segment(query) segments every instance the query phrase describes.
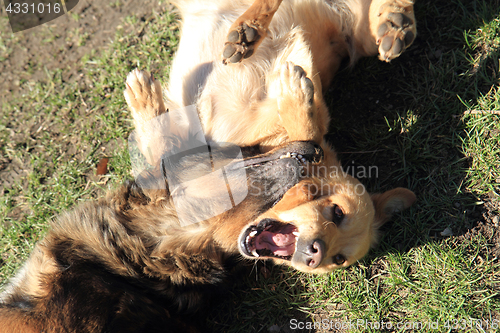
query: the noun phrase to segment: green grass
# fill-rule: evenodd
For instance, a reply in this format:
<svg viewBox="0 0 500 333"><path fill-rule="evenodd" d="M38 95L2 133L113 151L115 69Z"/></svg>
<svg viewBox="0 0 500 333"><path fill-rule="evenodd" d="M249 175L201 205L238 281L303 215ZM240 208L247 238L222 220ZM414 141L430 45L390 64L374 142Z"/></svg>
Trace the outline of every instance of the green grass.
<svg viewBox="0 0 500 333"><path fill-rule="evenodd" d="M470 328L472 332L496 331L485 326L500 318L500 232L492 217L500 215L500 93L499 89L500 1L421 0L417 2L418 37L413 47L389 65L374 59L364 59L353 69L340 72L333 87L325 93L333 118L330 137L345 165L378 166L378 178L361 179L370 191L382 191L398 186L405 186L415 191L419 200L414 207L400 214L384 227L380 245L356 265L324 276L311 276L260 263L227 294L222 308L213 311L212 326L223 332L265 332L276 324L286 333L292 318L318 325L323 320L355 323L439 323L438 332L462 331L482 319L483 329ZM119 32L107 51L92 52L77 65L84 80L73 83L63 81L65 69L47 72L48 80L30 85L31 92L2 107L0 114L0 170L4 160L20 166L22 176L0 196L1 253L0 280L3 284L30 252L35 241L41 239L52 216L80 201L95 197L129 177L130 166L126 144L131 125L122 93L126 74L135 67L150 70L165 83L168 77L169 62L177 44L177 24L172 14L153 15L150 22L142 22L131 16L122 23L137 25L137 30L126 35ZM96 164L102 156L111 157L108 176L94 177ZM7 57L15 36L0 37L0 58ZM380 332L376 327L353 325L350 330L356 332ZM393 327L390 331L406 332L418 330ZM446 229L452 231L452 236L440 235Z"/></svg>

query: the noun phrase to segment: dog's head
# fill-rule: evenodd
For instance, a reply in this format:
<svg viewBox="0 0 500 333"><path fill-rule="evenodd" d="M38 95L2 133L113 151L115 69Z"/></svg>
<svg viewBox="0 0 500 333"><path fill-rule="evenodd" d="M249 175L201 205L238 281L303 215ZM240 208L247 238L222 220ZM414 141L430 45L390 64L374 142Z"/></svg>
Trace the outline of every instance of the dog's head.
<svg viewBox="0 0 500 333"><path fill-rule="evenodd" d="M277 263L286 264L304 272L321 273L329 272L339 267L346 267L363 257L376 241L378 228L395 213L411 206L416 199L415 195L408 189L398 188L379 194L369 195L356 178L349 176L326 181L318 178L304 180L288 191L277 205L244 228L239 237L239 249L243 256L253 259L272 259Z"/></svg>

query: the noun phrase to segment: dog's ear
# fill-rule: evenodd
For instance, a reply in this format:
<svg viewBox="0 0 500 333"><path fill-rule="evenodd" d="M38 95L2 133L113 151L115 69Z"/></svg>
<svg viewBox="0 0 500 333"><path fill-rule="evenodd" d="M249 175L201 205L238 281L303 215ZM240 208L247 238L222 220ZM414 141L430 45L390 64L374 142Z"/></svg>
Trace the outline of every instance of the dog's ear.
<svg viewBox="0 0 500 333"><path fill-rule="evenodd" d="M309 180L303 180L287 191L281 200L275 205L273 209L277 211L285 211L293 208L310 201L318 194L319 188L313 181Z"/></svg>
<svg viewBox="0 0 500 333"><path fill-rule="evenodd" d="M372 200L375 208L375 219L374 224L375 228L377 228L384 224L393 214L401 211L411 206L416 200L415 194L411 191L405 188L396 188L391 190L390 190L383 193L379 193L371 195Z"/></svg>

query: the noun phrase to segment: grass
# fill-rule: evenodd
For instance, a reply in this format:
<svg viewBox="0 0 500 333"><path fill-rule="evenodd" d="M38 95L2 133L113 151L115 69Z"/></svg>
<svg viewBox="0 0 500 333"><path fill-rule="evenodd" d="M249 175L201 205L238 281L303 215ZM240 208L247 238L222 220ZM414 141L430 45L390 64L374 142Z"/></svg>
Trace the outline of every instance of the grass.
<svg viewBox="0 0 500 333"><path fill-rule="evenodd" d="M490 325L500 322L500 230L494 217L500 215L500 114L499 68L500 40L500 1L420 0L416 6L419 33L414 45L391 65L365 58L353 69L341 71L333 87L325 93L333 118L330 137L345 166L377 166L378 176L360 180L372 191L381 191L398 186L404 186L416 191L418 204L395 217L384 229L380 245L356 265L324 276L311 276L260 263L255 266L251 274L229 291L222 306L213 311L212 324L219 332L263 332L278 328L287 333L293 318L322 332L327 327L349 323L348 330L355 332L377 332L383 322L387 331L427 331L421 325L439 325L434 331L445 332L465 331L490 332L497 330ZM154 15L148 23L129 16L122 24L137 25L137 30L127 35L119 32L107 51L88 54L77 66L83 79L72 83L63 81L65 69L47 70L47 80L35 83L24 82L30 92L3 106L0 115L0 171L11 170L21 175L0 196L1 253L0 280L4 284L30 252L34 243L43 236L49 221L56 214L80 201L95 197L129 177L130 167L126 144L130 124L122 92L126 74L135 67L150 70L165 83L168 77L168 64L177 44L177 24L172 14ZM104 156L111 157L108 175L94 177L96 163ZM15 36L0 37L0 59L7 56Z"/></svg>

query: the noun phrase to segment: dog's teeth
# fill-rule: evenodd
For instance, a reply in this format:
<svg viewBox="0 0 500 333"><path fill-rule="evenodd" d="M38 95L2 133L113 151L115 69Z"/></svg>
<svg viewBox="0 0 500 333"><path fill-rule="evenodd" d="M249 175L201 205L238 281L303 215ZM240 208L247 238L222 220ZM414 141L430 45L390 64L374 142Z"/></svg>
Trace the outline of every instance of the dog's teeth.
<svg viewBox="0 0 500 333"><path fill-rule="evenodd" d="M258 232L259 231L256 230L252 231L249 235L249 237L254 237Z"/></svg>
<svg viewBox="0 0 500 333"><path fill-rule="evenodd" d="M259 257L259 255L256 250L255 248L253 251L252 249L252 253L255 257Z"/></svg>
<svg viewBox="0 0 500 333"><path fill-rule="evenodd" d="M302 163L304 163L304 164L308 161L304 158L301 159Z"/></svg>
<svg viewBox="0 0 500 333"><path fill-rule="evenodd" d="M286 158L290 158L290 156L291 156L289 152L288 152L284 155L280 156L280 159Z"/></svg>
<svg viewBox="0 0 500 333"><path fill-rule="evenodd" d="M303 156L299 154L296 156L300 159L302 159Z"/></svg>
<svg viewBox="0 0 500 333"><path fill-rule="evenodd" d="M297 237L299 237L299 232L292 232L293 235Z"/></svg>
<svg viewBox="0 0 500 333"><path fill-rule="evenodd" d="M291 156L296 157L297 155L297 153L291 153Z"/></svg>

